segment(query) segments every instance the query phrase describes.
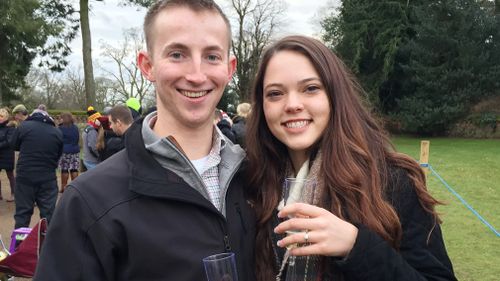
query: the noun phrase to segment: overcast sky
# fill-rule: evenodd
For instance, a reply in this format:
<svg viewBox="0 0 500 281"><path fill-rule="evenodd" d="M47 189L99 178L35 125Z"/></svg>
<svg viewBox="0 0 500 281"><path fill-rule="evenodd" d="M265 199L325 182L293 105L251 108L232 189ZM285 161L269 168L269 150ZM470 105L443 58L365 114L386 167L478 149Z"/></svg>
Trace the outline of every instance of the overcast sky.
<svg viewBox="0 0 500 281"><path fill-rule="evenodd" d="M93 53L93 61L102 61L100 57L102 41L118 47L123 38L124 29L141 28L146 9L128 6L121 6L117 5L124 0L106 0L102 2L90 1L91 5L90 19ZM340 0L285 0L286 6L286 11L283 29L280 34L301 34L313 36L318 35L319 26L318 19L321 12L328 5L339 5ZM75 40L71 43L73 54L69 57L70 63L69 68L74 69L82 68L81 41L80 33ZM227 0L215 0L224 9L228 4ZM73 0L77 8L79 0ZM101 72L95 66L95 73Z"/></svg>

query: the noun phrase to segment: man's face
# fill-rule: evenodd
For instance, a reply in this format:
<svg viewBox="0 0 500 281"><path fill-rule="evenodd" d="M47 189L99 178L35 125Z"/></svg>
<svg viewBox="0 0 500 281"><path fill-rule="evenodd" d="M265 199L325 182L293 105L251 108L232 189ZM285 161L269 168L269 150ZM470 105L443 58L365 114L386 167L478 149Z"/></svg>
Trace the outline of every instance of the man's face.
<svg viewBox="0 0 500 281"><path fill-rule="evenodd" d="M122 131L123 125L119 119L117 119L115 120L111 115L109 119L110 127L116 135L120 136L123 135L123 129Z"/></svg>
<svg viewBox="0 0 500 281"><path fill-rule="evenodd" d="M195 129L212 124L214 110L222 95L225 87L230 80L235 70L236 62L235 57L229 58L228 27L221 16L211 11L195 12L185 7L176 7L166 9L158 14L151 31L150 53L140 53L138 59L143 74L155 84L157 96L158 119L178 129Z"/></svg>

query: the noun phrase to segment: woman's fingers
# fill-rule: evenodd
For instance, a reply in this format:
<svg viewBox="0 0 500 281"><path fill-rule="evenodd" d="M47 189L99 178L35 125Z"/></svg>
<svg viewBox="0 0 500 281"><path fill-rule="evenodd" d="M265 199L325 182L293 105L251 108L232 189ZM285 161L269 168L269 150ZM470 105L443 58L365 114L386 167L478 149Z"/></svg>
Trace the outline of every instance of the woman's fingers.
<svg viewBox="0 0 500 281"><path fill-rule="evenodd" d="M284 233L288 231L297 231L312 230L320 228L322 224L319 220L308 218L291 218L279 224L274 230L275 233Z"/></svg>
<svg viewBox="0 0 500 281"><path fill-rule="evenodd" d="M292 234L287 235L287 236L279 241L278 242L278 246L281 247L287 247L292 245L301 244L315 243L317 241L313 239L314 235L315 234L309 231L308 232L302 231L304 232L299 232Z"/></svg>
<svg viewBox="0 0 500 281"><path fill-rule="evenodd" d="M293 256L301 256L318 255L318 253L320 253L324 252L321 245L319 244L312 244L308 245L305 245L301 247L297 247L290 249L290 254Z"/></svg>
<svg viewBox="0 0 500 281"><path fill-rule="evenodd" d="M296 203L285 206L278 214L278 217L283 218L290 216L307 217L315 217L320 216L326 212L328 212L326 210L316 206L308 204L302 203Z"/></svg>
<svg viewBox="0 0 500 281"><path fill-rule="evenodd" d="M289 206L286 210L282 210L283 214L293 214L297 217L284 221L277 226L274 231L277 233L290 233L277 243L279 247L290 247L298 243L300 247L291 249L291 255L314 255L337 256L342 257L347 255L351 250L354 245L358 233L358 229L350 223L339 218L333 214L323 209L306 204L297 203ZM295 231L300 231L297 233L292 233Z"/></svg>

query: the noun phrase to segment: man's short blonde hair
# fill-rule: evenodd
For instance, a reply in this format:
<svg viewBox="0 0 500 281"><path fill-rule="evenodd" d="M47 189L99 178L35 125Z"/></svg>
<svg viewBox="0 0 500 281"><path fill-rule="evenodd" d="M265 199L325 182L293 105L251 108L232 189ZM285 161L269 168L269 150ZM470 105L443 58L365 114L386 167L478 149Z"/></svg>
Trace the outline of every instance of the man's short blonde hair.
<svg viewBox="0 0 500 281"><path fill-rule="evenodd" d="M251 105L248 103L242 103L237 106L237 115L242 117L247 118L248 114L251 112Z"/></svg>

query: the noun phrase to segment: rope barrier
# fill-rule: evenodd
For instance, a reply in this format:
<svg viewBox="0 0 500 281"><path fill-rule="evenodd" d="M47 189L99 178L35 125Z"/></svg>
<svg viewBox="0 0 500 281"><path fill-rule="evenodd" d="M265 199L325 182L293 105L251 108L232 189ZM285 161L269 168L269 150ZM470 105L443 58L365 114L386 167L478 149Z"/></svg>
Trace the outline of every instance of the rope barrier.
<svg viewBox="0 0 500 281"><path fill-rule="evenodd" d="M493 232L498 237L500 237L500 233L487 221L475 210L450 186L433 168L430 164L424 163L420 164L423 165L427 165L430 170L433 174L435 176L440 180L447 189L465 205L475 216Z"/></svg>

